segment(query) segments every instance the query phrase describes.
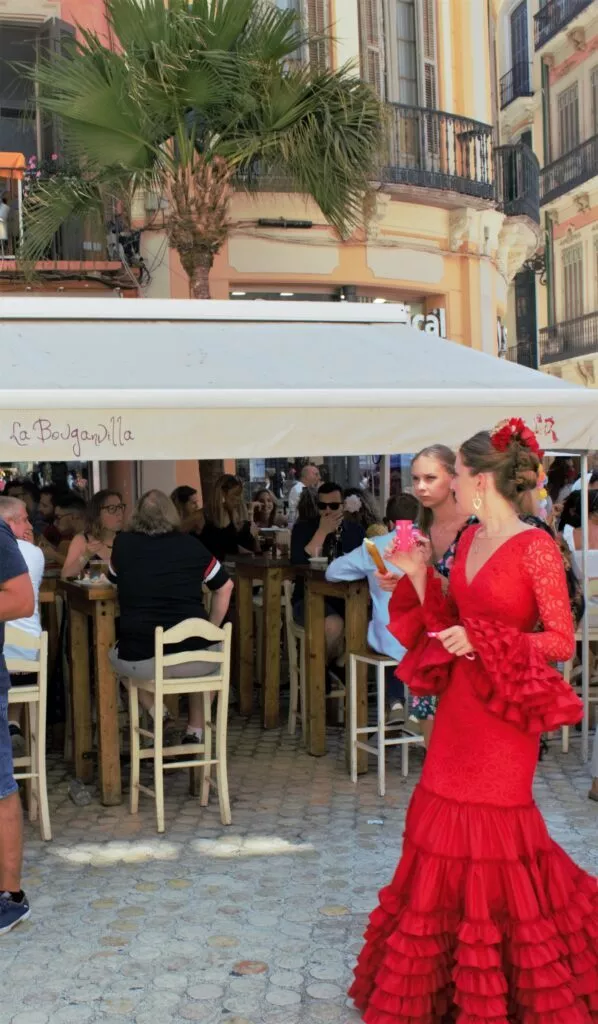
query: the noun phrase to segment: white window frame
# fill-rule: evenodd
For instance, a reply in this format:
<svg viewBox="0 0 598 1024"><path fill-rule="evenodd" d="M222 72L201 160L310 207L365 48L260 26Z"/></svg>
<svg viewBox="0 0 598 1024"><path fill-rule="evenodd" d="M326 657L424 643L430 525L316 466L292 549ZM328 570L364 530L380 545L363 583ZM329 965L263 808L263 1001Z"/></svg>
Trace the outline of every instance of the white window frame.
<svg viewBox="0 0 598 1024"><path fill-rule="evenodd" d="M562 316L558 318L563 321L567 321L578 318L584 315L586 307L587 284L585 279L586 269L586 264L583 240L568 245L562 248L560 252L562 288ZM580 273L579 278L581 286L580 305L580 310L573 315L567 307L567 289L566 285L567 275L567 257L574 252L579 254L579 258L574 261L580 264Z"/></svg>

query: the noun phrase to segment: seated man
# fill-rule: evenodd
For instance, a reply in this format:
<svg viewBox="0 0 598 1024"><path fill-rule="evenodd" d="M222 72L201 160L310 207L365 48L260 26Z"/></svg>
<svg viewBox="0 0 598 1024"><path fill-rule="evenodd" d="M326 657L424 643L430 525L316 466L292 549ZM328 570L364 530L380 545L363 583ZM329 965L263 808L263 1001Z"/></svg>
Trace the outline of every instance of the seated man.
<svg viewBox="0 0 598 1024"><path fill-rule="evenodd" d="M40 490L40 497L38 511L46 525L42 535L56 548L60 542L61 536L54 522L55 518L55 506L57 491L56 485L52 484L44 485Z"/></svg>
<svg viewBox="0 0 598 1024"><path fill-rule="evenodd" d="M39 609L39 591L43 576L45 564L42 551L31 543L33 535L26 507L24 502L13 497L1 497L0 498L0 517L10 528L16 538L19 550L25 561L34 591L35 607L31 616L6 623L39 638L41 632L41 625ZM10 703L9 729L13 748L13 754L16 758L24 753L24 739L21 727L21 720L23 705ZM25 648L20 648L6 643L4 649L4 656L6 660L14 658L36 661L36 651ZM23 672L12 676L11 681L13 685L26 684L29 680L29 676Z"/></svg>
<svg viewBox="0 0 598 1024"><path fill-rule="evenodd" d="M39 510L40 491L37 485L29 478L24 478L11 481L6 486L4 492L4 496L9 497L13 497L20 500L25 504L29 520L33 528L34 536L42 535L47 525Z"/></svg>
<svg viewBox="0 0 598 1024"><path fill-rule="evenodd" d="M368 642L372 650L400 662L406 651L388 630L390 593L382 590L375 576L376 566L364 543L358 548L334 560L327 569L326 578L330 581L355 580L367 578L372 599L372 616L368 630ZM404 719L404 686L396 677L394 667L386 669L386 701L388 710L387 723L393 724ZM403 494L388 499L385 522L389 532L393 530L397 521L408 519L412 521L416 518L418 510L418 500L411 495ZM390 539L387 535L374 536L370 538L383 556Z"/></svg>
<svg viewBox="0 0 598 1024"><path fill-rule="evenodd" d="M58 544L54 545L45 537L39 539L39 545L44 553L47 562L55 564L60 567L64 564L71 540L76 534L84 532L85 524L86 502L78 495L68 491L55 497L54 526L60 539Z"/></svg>
<svg viewBox="0 0 598 1024"><path fill-rule="evenodd" d="M345 518L342 488L334 482L326 482L318 488L316 508L312 506L309 489L304 489L298 507L298 518L293 527L291 538L291 562L297 565L308 564L310 558L322 555L331 559L338 554L350 552L361 545L365 535L363 527L357 523ZM344 601L340 598L327 598L325 604L325 630L327 649L327 660L329 664L337 662L329 671L343 682L343 675L339 661L343 652L344 617ZM304 590L304 579L297 575L293 596L293 614L296 622L302 627L305 623Z"/></svg>

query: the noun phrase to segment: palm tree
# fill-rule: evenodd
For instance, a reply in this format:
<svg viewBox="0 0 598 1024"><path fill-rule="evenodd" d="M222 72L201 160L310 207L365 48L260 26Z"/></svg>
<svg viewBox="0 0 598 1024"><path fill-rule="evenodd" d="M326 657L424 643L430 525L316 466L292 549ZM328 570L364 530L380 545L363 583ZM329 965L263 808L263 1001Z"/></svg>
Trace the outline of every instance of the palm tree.
<svg viewBox="0 0 598 1024"><path fill-rule="evenodd" d="M79 171L39 177L30 191L25 209L24 256L28 262L39 258L67 217L96 215L103 222L107 208L129 209L134 195L148 189L166 201L166 228L170 245L178 252L193 298L209 298L209 271L227 236L229 201L234 188L255 186L263 176L285 179L285 188L311 196L342 237L363 220L364 201L383 142L382 107L370 87L362 83L349 65L335 71L312 69L297 60L299 52L313 43L294 11L281 11L268 0L106 0L109 46L96 32L84 31L69 52L42 61L32 73L43 113L59 119L63 141L61 156Z"/></svg>

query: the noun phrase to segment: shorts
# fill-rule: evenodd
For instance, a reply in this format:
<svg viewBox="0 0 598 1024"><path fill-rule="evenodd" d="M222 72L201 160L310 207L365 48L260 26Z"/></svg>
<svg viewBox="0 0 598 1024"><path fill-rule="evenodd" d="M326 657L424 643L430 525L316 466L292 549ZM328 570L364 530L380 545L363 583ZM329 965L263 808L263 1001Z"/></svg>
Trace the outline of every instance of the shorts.
<svg viewBox="0 0 598 1024"><path fill-rule="evenodd" d="M114 671L118 676L146 681L153 680L155 676L155 658L145 659L133 662L118 658L118 644L109 651L109 660ZM178 665L168 666L164 673L164 678L186 678L196 676L206 676L217 674L220 670L220 665L207 662L198 661ZM222 643L207 646L206 651L222 651Z"/></svg>
<svg viewBox="0 0 598 1024"><path fill-rule="evenodd" d="M14 778L13 769L12 744L8 721L8 690L3 688L0 692L0 799L4 799L18 792L18 785Z"/></svg>

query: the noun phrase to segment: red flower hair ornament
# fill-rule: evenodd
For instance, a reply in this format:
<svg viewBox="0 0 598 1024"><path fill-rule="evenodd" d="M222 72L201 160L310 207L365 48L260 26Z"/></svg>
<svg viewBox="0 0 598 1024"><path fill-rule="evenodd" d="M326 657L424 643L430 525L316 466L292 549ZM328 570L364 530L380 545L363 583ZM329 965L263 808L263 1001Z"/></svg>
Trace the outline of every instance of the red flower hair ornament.
<svg viewBox="0 0 598 1024"><path fill-rule="evenodd" d="M543 452L540 448L535 434L521 418L514 417L506 421L500 422L491 434L492 447L499 452L506 452L512 443L516 442L536 454L540 460L543 456Z"/></svg>

